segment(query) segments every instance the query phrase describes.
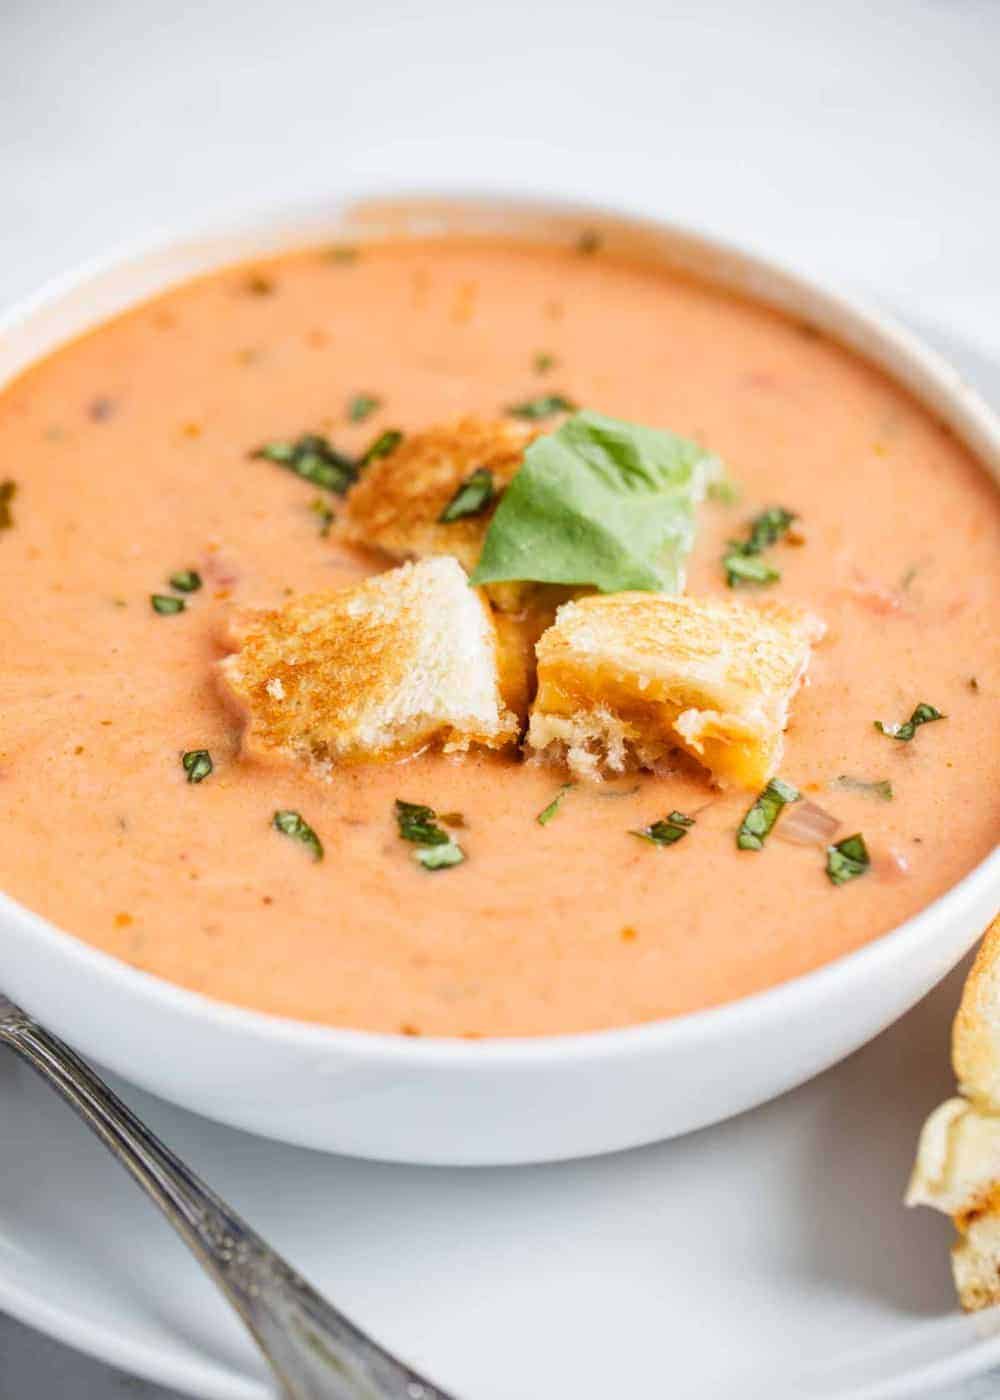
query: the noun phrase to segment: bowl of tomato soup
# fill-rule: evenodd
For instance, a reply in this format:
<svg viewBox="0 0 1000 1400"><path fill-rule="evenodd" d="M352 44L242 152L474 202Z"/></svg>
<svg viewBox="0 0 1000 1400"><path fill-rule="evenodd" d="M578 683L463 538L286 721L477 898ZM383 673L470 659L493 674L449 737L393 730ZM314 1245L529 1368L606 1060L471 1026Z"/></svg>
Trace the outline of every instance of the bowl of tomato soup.
<svg viewBox="0 0 1000 1400"><path fill-rule="evenodd" d="M998 909L1000 667L994 621L1000 578L1000 423L953 370L905 330L760 257L669 225L606 211L513 199L352 199L184 237L83 270L7 315L0 344L0 584L5 646L0 688L0 986L83 1051L150 1091L235 1126L313 1147L390 1160L464 1164L552 1160L617 1149L685 1132L761 1102L837 1061L902 1014L957 961ZM318 591L355 587L391 563L345 536L337 462L357 465L393 436L513 410L544 432L554 404L682 433L725 465L700 506L684 586L690 597L805 607L824 627L790 714L780 771L800 799L757 847L739 839L758 793L718 784L690 758L586 780L515 748L448 753L433 744L400 760L307 768L256 761L217 680L234 617ZM398 804L427 809L462 858L450 868L418 860ZM753 524L771 510L795 522L760 548ZM753 561L746 580L725 567L733 556Z"/></svg>

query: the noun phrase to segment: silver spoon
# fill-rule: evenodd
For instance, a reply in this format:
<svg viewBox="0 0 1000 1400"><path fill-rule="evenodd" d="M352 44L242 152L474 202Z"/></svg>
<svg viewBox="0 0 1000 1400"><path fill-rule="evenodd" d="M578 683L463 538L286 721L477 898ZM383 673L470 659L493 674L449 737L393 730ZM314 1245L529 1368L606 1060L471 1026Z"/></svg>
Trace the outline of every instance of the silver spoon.
<svg viewBox="0 0 1000 1400"><path fill-rule="evenodd" d="M0 993L0 1044L7 1044L63 1096L151 1197L241 1317L275 1373L283 1395L290 1400L452 1400L442 1391L393 1357L329 1304L134 1116L130 1110L69 1047Z"/></svg>

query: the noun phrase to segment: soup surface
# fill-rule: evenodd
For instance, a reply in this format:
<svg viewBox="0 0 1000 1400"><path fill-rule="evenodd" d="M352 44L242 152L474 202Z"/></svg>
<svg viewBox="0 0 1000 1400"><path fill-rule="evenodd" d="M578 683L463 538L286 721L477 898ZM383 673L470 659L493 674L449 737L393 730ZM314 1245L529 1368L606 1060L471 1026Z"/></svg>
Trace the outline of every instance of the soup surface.
<svg viewBox="0 0 1000 1400"><path fill-rule="evenodd" d="M1000 687L995 620L1000 587L1000 514L995 486L959 444L885 377L807 328L707 287L611 255L498 241L452 239L301 252L182 285L57 352L0 394L0 476L17 484L0 537L0 816L0 887L78 937L140 968L216 998L306 1020L418 1035L536 1035L632 1024L726 1002L809 970L881 935L946 890L990 851L1000 819ZM694 766L571 789L548 825L535 820L566 777L561 770L486 752L338 770L328 782L240 757L240 724L221 698L214 671L229 610L352 581L387 564L325 535L315 487L249 452L263 442L315 430L353 453L388 426L409 430L555 391L605 413L695 436L724 457L742 500L703 504L687 591L731 597L720 562L726 544L760 508L778 503L799 514L802 541L774 549L782 577L765 596L805 604L829 625L793 709L781 774L869 843L871 870L840 888L826 878L823 851L770 837L763 852L738 851L733 836L753 795L717 791ZM394 798L463 813L465 864L430 873L396 831ZM181 614L160 615L149 604L172 572L189 567L206 580ZM662 850L629 834L675 808L698 816L683 841ZM326 845L322 863L270 825L276 808L299 810ZM876 731L873 720L903 721L921 700L947 715L903 743ZM216 766L208 781L188 783L180 753L208 748ZM837 780L890 781L892 800ZM380 401L360 422L348 410L358 394Z"/></svg>

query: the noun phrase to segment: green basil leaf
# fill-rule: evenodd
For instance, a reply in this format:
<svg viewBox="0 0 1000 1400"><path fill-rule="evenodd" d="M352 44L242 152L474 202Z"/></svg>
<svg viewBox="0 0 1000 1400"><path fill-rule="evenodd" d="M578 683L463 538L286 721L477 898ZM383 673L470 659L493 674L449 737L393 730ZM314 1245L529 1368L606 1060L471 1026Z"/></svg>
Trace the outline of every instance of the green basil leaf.
<svg viewBox="0 0 1000 1400"><path fill-rule="evenodd" d="M180 592L188 593L198 591L202 586L202 580L200 575L197 571L190 569L176 571L169 578L169 583L172 588Z"/></svg>
<svg viewBox="0 0 1000 1400"><path fill-rule="evenodd" d="M151 605L154 611L162 615L175 615L185 610L185 599L163 594L151 594L150 599Z"/></svg>
<svg viewBox="0 0 1000 1400"><path fill-rule="evenodd" d="M746 556L738 549L728 552L724 557L723 562L726 572L726 581L730 587L736 587L744 583L766 584L780 580L780 571L775 569L760 557Z"/></svg>
<svg viewBox="0 0 1000 1400"><path fill-rule="evenodd" d="M737 833L737 845L740 849L758 851L763 849L764 843L774 826L784 806L799 801L802 795L795 787L778 778L773 778L757 797L745 816Z"/></svg>
<svg viewBox="0 0 1000 1400"><path fill-rule="evenodd" d="M909 742L914 736L917 728L927 723L947 718L932 705L922 701L914 709L909 719L903 723L895 724L886 724L880 721L874 721L875 728L880 732L901 742Z"/></svg>
<svg viewBox="0 0 1000 1400"><path fill-rule="evenodd" d="M859 832L827 848L826 873L833 884L841 885L865 873L870 868L870 857L863 836Z"/></svg>
<svg viewBox="0 0 1000 1400"><path fill-rule="evenodd" d="M576 405L566 397L557 393L537 397L508 407L507 411L509 415L528 421L538 421L562 413L573 413L576 409Z"/></svg>
<svg viewBox="0 0 1000 1400"><path fill-rule="evenodd" d="M555 817L567 792L574 787L575 783L571 781L562 785L548 805L537 815L536 820L539 825L545 826Z"/></svg>
<svg viewBox="0 0 1000 1400"><path fill-rule="evenodd" d="M488 509L494 497L493 473L487 468L481 467L474 470L460 485L438 518L440 523L449 523L464 518L480 515Z"/></svg>
<svg viewBox="0 0 1000 1400"><path fill-rule="evenodd" d="M289 837L299 841L309 849L315 861L323 860L324 850L319 837L313 829L298 812L291 810L279 810L274 813L272 821L275 829Z"/></svg>
<svg viewBox="0 0 1000 1400"><path fill-rule="evenodd" d="M679 841L687 834L687 830L694 824L695 819L675 809L667 817L657 820L644 829L632 830L628 833L659 847L666 847Z"/></svg>
<svg viewBox="0 0 1000 1400"><path fill-rule="evenodd" d="M479 561L470 581L475 585L510 580L592 585L604 592L638 590L676 592L683 588L685 562L695 539L694 508L721 467L717 459L693 442L667 432L628 423L585 411L568 418L555 432L536 438L526 449L524 461L502 497L488 529Z"/></svg>
<svg viewBox="0 0 1000 1400"><path fill-rule="evenodd" d="M390 454L403 440L403 433L395 429L387 429L376 438L362 456L358 464L359 468L366 467L376 460Z"/></svg>
<svg viewBox="0 0 1000 1400"><path fill-rule="evenodd" d="M397 799L394 805L400 838L418 846L414 854L415 860L429 871L459 864L466 858L464 852L451 836L438 825L438 819L434 810L428 806ZM460 814L449 814L463 823Z"/></svg>
<svg viewBox="0 0 1000 1400"><path fill-rule="evenodd" d="M444 844L451 839L437 824L436 813L430 807L397 799L395 803L395 811L400 837L407 841L424 845Z"/></svg>
<svg viewBox="0 0 1000 1400"><path fill-rule="evenodd" d="M359 464L333 447L325 437L317 434L304 434L292 441L280 440L267 443L251 453L251 457L269 460L285 467L314 485L340 495L344 494L357 478Z"/></svg>
<svg viewBox="0 0 1000 1400"><path fill-rule="evenodd" d="M458 865L466 859L461 847L451 840L446 844L419 848L415 853L415 858L425 869L434 870Z"/></svg>
<svg viewBox="0 0 1000 1400"><path fill-rule="evenodd" d="M375 396L361 393L354 396L349 400L347 411L349 421L355 423L363 421L382 406L382 400Z"/></svg>
<svg viewBox="0 0 1000 1400"><path fill-rule="evenodd" d="M208 750L203 749L184 752L182 756L182 765L189 783L196 784L201 782L213 773L214 765Z"/></svg>
<svg viewBox="0 0 1000 1400"><path fill-rule="evenodd" d="M745 583L763 585L780 580L780 572L758 557L767 548L772 546L785 535L796 518L795 514L782 507L770 507L762 512L750 522L746 540L730 540L723 561L729 587L738 587Z"/></svg>

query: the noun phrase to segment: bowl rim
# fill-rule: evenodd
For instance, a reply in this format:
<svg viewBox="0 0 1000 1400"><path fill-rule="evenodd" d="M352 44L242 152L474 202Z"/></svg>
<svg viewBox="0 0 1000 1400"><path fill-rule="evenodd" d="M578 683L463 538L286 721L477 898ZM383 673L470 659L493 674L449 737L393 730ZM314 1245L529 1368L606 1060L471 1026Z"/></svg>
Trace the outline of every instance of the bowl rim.
<svg viewBox="0 0 1000 1400"><path fill-rule="evenodd" d="M218 1000L138 968L83 941L0 890L0 926L11 921L71 968L98 973L116 994L222 1033L243 1032L288 1049L357 1054L395 1067L512 1068L536 1067L556 1059L583 1063L639 1056L656 1049L687 1047L780 1021L808 1006L846 995L893 965L904 944L919 948L933 942L940 923L982 904L990 890L1000 894L1000 842L971 871L911 917L865 945L761 991L692 1012L620 1027L527 1036L465 1038L383 1032L304 1021ZM1000 417L937 351L889 315L778 258L726 238L623 204L590 203L521 191L477 190L464 185L434 190L399 183L392 191L355 184L350 192L307 201L259 204L118 245L49 279L0 313L0 339L106 274L207 241L301 227L302 234L280 240L275 249L307 247L352 209L375 199L398 208L407 204L550 216L567 223L609 223L675 240L813 303L820 311L844 318L861 338L892 354L899 365L879 367L932 412L922 393L902 380L903 365L935 390L961 422L949 425L987 471L1000 477ZM121 312L111 311L62 337L15 372L14 377ZM125 299L123 310L202 273L167 276L158 289ZM861 359L874 359L834 330L823 331ZM742 291L742 296L769 304L767 292ZM210 264L220 269L244 261L240 257Z"/></svg>

